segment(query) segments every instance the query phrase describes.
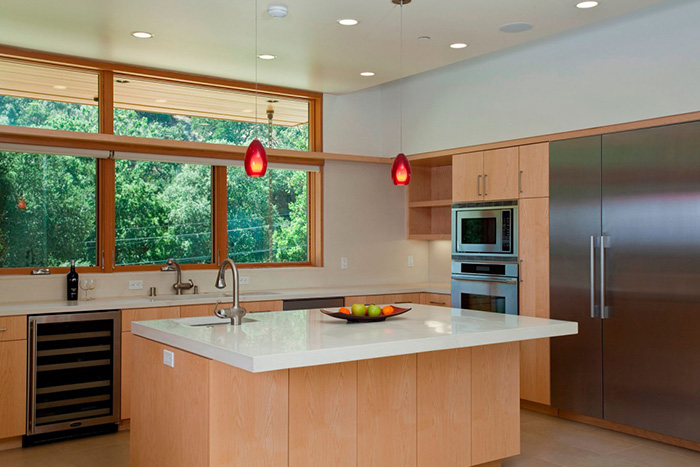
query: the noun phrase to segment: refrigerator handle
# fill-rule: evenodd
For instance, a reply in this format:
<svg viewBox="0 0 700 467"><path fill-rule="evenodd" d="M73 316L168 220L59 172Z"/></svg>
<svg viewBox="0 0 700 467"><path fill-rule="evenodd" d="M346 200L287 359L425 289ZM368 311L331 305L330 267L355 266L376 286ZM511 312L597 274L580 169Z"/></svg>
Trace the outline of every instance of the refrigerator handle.
<svg viewBox="0 0 700 467"><path fill-rule="evenodd" d="M605 236L601 236L600 239L600 316L602 319L606 319L610 317L609 313L610 309L605 305L606 287L606 260L605 249L610 247L609 237Z"/></svg>
<svg viewBox="0 0 700 467"><path fill-rule="evenodd" d="M591 236L590 239L590 318L600 318L599 307L595 303L595 249L597 242L596 243L597 236Z"/></svg>

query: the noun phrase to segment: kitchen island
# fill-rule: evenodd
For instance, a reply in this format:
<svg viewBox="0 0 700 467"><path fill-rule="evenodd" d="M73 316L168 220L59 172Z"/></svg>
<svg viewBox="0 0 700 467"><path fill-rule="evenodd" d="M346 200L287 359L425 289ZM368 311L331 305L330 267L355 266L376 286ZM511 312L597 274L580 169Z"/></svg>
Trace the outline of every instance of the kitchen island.
<svg viewBox="0 0 700 467"><path fill-rule="evenodd" d="M377 323L347 323L312 310L249 314L241 327L222 323L215 317L133 322L133 395L131 429L131 465L206 466L238 465L285 466L333 465L338 466L462 466L487 464L520 453L519 396L519 341L576 334L576 323L413 304L411 312Z"/></svg>

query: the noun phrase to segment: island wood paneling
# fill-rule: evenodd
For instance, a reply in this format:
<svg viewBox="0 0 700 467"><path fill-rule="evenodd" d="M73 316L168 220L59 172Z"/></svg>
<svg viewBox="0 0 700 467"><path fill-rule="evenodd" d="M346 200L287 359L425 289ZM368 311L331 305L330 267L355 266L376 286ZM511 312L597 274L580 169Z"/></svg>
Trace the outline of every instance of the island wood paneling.
<svg viewBox="0 0 700 467"><path fill-rule="evenodd" d="M283 301L279 300L274 301L268 301L246 302L242 302L241 304L248 312L253 313L257 312L278 311L283 311Z"/></svg>
<svg viewBox="0 0 700 467"><path fill-rule="evenodd" d="M25 434L26 430L27 359L27 340L15 340L0 342L0 439L18 436Z"/></svg>
<svg viewBox="0 0 700 467"><path fill-rule="evenodd" d="M370 295L360 296L351 296L345 297L345 306L348 307L355 303L384 305L389 304L399 304L414 303L419 304L421 299L421 293L405 293L403 294Z"/></svg>
<svg viewBox="0 0 700 467"><path fill-rule="evenodd" d="M130 467L166 466L171 467L196 467L209 465L209 360L174 348L139 337L134 337L133 350L138 357L133 360L133 391L140 396L133 399L133 416L131 423L130 446ZM163 365L163 350L174 352L174 367ZM237 390L231 386L229 393L216 395L227 401L243 400L230 395ZM234 442L229 438L228 443Z"/></svg>
<svg viewBox="0 0 700 467"><path fill-rule="evenodd" d="M208 304L204 304L181 306L180 309L180 317L182 318L197 317L213 315L214 313L215 303L210 303Z"/></svg>
<svg viewBox="0 0 700 467"><path fill-rule="evenodd" d="M344 363L291 369L289 376L289 467L357 466L357 362Z"/></svg>
<svg viewBox="0 0 700 467"><path fill-rule="evenodd" d="M358 361L357 420L358 431L357 450L357 466L405 467L416 466L416 354Z"/></svg>
<svg viewBox="0 0 700 467"><path fill-rule="evenodd" d="M471 348L456 349L422 353L417 355L417 466L461 467L471 465L471 444L469 440L471 429Z"/></svg>
<svg viewBox="0 0 700 467"><path fill-rule="evenodd" d="M472 464L477 465L520 454L519 372L519 342L489 345L472 348L472 399L471 403L472 419Z"/></svg>
<svg viewBox="0 0 700 467"><path fill-rule="evenodd" d="M216 361L210 361L210 380L211 384L210 401L210 450L209 466L263 466L268 467L288 465L289 399L289 370L283 370L258 373L253 373Z"/></svg>
<svg viewBox="0 0 700 467"><path fill-rule="evenodd" d="M451 307L451 295L449 294L423 293L421 295L421 304L446 307Z"/></svg>
<svg viewBox="0 0 700 467"><path fill-rule="evenodd" d="M174 319L180 316L180 307L157 307L155 308L129 309L122 310L121 319L122 326L121 345L121 411L120 415L122 420L130 419L131 414L131 400L132 356L132 345L131 322L161 319Z"/></svg>

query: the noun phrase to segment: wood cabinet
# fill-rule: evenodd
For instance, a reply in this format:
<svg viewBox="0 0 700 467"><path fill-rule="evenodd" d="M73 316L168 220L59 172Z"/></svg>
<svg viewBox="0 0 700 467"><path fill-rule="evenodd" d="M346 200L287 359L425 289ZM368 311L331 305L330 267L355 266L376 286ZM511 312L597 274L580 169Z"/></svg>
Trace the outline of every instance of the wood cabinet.
<svg viewBox="0 0 700 467"><path fill-rule="evenodd" d="M416 240L444 240L450 238L451 230L451 221L450 217L452 200L452 166L443 159L438 166L422 166L417 163L412 166L412 177L408 189L407 226L408 238Z"/></svg>
<svg viewBox="0 0 700 467"><path fill-rule="evenodd" d="M421 303L421 293L409 293L407 294L397 294L377 295L351 296L345 297L345 306L350 306L355 303L372 304L379 304L383 305L388 304L401 304L414 303L418 304Z"/></svg>
<svg viewBox="0 0 700 467"><path fill-rule="evenodd" d="M131 387L132 363L132 343L133 337L130 331L132 321L138 321L162 319L171 319L180 317L180 307L159 307L155 308L129 309L122 310L121 360L121 420L130 419L131 405Z"/></svg>
<svg viewBox="0 0 700 467"><path fill-rule="evenodd" d="M451 295L447 294L426 293L422 293L420 302L421 304L437 306L450 307L451 305Z"/></svg>
<svg viewBox="0 0 700 467"><path fill-rule="evenodd" d="M540 143L537 144L521 146L519 153L519 198L526 198L549 197L549 143Z"/></svg>
<svg viewBox="0 0 700 467"><path fill-rule="evenodd" d="M453 191L453 202L477 202L482 201L514 199L518 198L519 156L519 147L512 147L493 150L455 155L453 159L453 179L452 183Z"/></svg>
<svg viewBox="0 0 700 467"><path fill-rule="evenodd" d="M549 198L529 198L520 200L519 207L519 232L520 284L519 311L521 315L545 318L549 317ZM549 339L521 341L521 398L547 405L550 403L550 366Z"/></svg>
<svg viewBox="0 0 700 467"><path fill-rule="evenodd" d="M0 317L0 439L20 436L26 433L27 363L27 321L26 316Z"/></svg>

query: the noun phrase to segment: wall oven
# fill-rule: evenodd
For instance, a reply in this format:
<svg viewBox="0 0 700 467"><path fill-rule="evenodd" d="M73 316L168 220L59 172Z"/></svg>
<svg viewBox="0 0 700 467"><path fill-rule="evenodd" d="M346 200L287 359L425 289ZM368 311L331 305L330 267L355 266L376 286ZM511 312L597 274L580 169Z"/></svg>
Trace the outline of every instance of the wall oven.
<svg viewBox="0 0 700 467"><path fill-rule="evenodd" d="M517 201L500 201L498 202L470 203L461 203L453 204L452 211L452 260L459 260L479 258L488 258L500 260L507 259L517 259L517 238L518 212Z"/></svg>
<svg viewBox="0 0 700 467"><path fill-rule="evenodd" d="M452 262L451 289L451 304L452 308L468 309L514 315L518 315L518 263Z"/></svg>

